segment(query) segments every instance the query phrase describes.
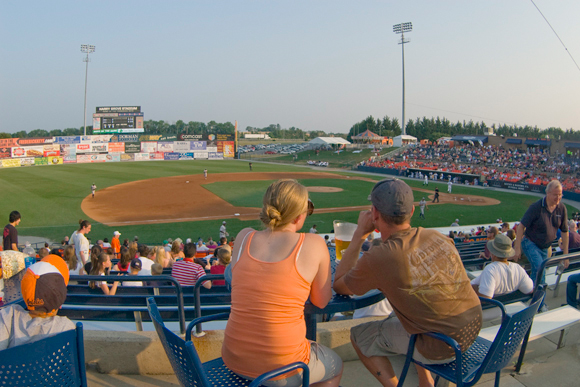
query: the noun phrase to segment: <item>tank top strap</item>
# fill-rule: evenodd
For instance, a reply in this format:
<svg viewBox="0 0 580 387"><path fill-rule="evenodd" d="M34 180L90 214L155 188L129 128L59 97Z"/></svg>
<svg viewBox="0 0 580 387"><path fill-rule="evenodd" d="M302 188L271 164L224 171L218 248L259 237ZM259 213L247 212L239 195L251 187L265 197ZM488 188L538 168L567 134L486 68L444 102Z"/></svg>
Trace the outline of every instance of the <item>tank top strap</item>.
<svg viewBox="0 0 580 387"><path fill-rule="evenodd" d="M295 248L292 253L293 254L295 254L295 258L294 261L296 266L297 264L297 260L302 248L305 237L305 233L300 233L299 236L300 234L299 240L295 247Z"/></svg>

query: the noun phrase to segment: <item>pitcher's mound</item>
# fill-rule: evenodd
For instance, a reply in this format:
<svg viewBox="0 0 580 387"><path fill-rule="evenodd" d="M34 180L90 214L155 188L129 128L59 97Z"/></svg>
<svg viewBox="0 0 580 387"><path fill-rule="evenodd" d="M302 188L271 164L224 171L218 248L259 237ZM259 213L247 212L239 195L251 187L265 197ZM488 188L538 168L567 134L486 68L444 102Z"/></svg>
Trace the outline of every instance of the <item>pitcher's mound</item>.
<svg viewBox="0 0 580 387"><path fill-rule="evenodd" d="M310 186L312 187L307 187L308 192L314 192L329 193L340 192L344 190L341 188L336 187L320 186Z"/></svg>

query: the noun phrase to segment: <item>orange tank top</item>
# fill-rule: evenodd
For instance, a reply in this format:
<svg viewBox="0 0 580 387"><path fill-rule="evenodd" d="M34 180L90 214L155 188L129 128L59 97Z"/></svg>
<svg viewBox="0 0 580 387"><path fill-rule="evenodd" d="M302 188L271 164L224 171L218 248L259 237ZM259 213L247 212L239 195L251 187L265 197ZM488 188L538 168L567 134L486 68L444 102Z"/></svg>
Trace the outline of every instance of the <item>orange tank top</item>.
<svg viewBox="0 0 580 387"><path fill-rule="evenodd" d="M250 255L249 250L254 232L249 234L247 243L242 245L242 251L238 260L232 270L232 297L231 312L226 328L222 351L222 357L226 366L236 373L254 378L267 371L298 361L308 364L310 355L310 343L306 338L306 328L304 318L304 305L310 294L311 284L299 274L296 265L297 257L304 241L304 234L301 234L298 242L288 257L278 262L266 262L260 261Z"/></svg>

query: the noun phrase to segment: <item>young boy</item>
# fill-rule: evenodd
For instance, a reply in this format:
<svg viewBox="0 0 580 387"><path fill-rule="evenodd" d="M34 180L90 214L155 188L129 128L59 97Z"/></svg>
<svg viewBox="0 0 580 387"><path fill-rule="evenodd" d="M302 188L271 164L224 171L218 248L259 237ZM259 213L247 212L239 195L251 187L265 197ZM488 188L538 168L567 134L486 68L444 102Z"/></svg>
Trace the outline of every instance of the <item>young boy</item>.
<svg viewBox="0 0 580 387"><path fill-rule="evenodd" d="M130 270L129 275L134 276L140 275L139 274L142 269L142 263L141 259L137 258L136 258L131 261L130 266ZM124 281L122 286L136 287L143 286L143 283L140 281Z"/></svg>
<svg viewBox="0 0 580 387"><path fill-rule="evenodd" d="M43 259L27 268L21 282L21 293L26 304L27 310L18 305L11 306L0 310L0 350L36 341L61 332L75 329L75 324L66 317L57 316L57 312L66 299L67 291L66 287L69 281L69 268L63 259L55 255L49 255Z"/></svg>

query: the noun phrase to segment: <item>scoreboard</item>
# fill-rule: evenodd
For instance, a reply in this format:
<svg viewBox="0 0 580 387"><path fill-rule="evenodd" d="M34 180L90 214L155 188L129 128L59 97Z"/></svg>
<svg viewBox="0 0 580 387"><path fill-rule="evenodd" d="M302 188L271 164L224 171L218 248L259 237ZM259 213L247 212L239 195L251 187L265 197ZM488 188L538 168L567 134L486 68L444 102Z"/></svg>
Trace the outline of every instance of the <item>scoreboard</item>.
<svg viewBox="0 0 580 387"><path fill-rule="evenodd" d="M93 115L93 134L119 133L135 133L144 132L143 123L143 113L140 106L115 106L111 107L97 107L96 111Z"/></svg>

